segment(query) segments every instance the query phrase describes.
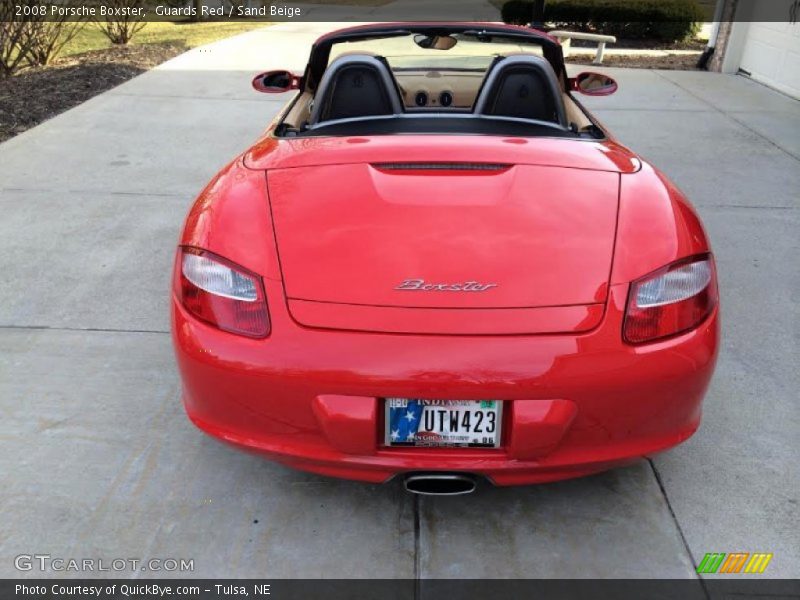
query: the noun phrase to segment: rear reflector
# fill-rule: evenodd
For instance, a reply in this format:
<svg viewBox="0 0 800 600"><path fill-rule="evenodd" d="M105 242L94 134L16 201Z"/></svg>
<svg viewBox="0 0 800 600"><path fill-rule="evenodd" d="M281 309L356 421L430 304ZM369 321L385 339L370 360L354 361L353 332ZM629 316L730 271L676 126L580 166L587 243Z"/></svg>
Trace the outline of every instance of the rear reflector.
<svg viewBox="0 0 800 600"><path fill-rule="evenodd" d="M681 260L632 283L630 289L623 328L623 340L632 344L654 341L684 332L698 325L713 311L718 299L714 264L710 254Z"/></svg>
<svg viewBox="0 0 800 600"><path fill-rule="evenodd" d="M180 284L177 292L184 307L196 317L225 331L256 338L266 337L270 331L270 324L263 285L260 277L227 260L212 253L192 248L182 248L181 253L181 263Z"/></svg>

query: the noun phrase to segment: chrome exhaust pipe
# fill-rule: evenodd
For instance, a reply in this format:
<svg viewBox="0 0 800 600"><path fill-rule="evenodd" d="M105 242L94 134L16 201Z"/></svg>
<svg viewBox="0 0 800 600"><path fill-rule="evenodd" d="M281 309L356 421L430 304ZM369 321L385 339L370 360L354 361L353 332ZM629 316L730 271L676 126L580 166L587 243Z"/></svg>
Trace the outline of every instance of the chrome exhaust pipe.
<svg viewBox="0 0 800 600"><path fill-rule="evenodd" d="M459 495L472 493L476 487L476 480L474 476L466 474L452 473L432 473L415 473L404 476L404 484L405 490L411 493L423 495L434 495L438 496Z"/></svg>

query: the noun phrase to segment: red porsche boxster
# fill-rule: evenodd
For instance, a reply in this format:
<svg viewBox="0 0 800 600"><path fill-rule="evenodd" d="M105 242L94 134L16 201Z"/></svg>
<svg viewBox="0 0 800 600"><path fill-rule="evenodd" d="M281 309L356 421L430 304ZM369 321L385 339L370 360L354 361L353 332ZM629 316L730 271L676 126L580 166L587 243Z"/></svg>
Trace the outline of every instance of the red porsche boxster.
<svg viewBox="0 0 800 600"><path fill-rule="evenodd" d="M688 201L665 176L616 141L573 95L608 95L618 87L610 77L588 72L569 78L558 41L534 29L483 23L386 23L338 30L315 41L304 74L273 70L255 77L254 88L267 93L293 92L293 97L259 141L220 172L197 198L186 220L173 269L172 327L186 410L192 421L206 433L289 466L326 475L376 483L401 475L409 492L450 494L470 492L483 477L496 485L528 484L590 474L667 449L687 439L699 427L702 400L712 375L718 346L718 297L714 261L700 220Z"/></svg>

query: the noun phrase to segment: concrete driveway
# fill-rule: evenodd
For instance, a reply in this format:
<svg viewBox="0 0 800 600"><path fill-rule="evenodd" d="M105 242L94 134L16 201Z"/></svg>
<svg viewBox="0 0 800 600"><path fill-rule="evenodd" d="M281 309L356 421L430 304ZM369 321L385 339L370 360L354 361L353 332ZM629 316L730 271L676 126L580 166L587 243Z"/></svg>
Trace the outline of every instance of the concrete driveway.
<svg viewBox="0 0 800 600"><path fill-rule="evenodd" d="M169 269L181 221L194 196L215 171L259 135L283 101L250 91L249 80L260 68L303 67L310 41L333 24L283 24L195 50L0 145L0 463L0 577L20 576L12 561L19 554L43 553L66 558L194 558L194 577L694 577L695 566L706 552L758 551L775 553L767 576L800 576L798 349L798 194L800 190L800 103L737 76L605 69L620 80L620 93L588 102L620 138L662 168L693 198L708 227L718 259L723 303L723 349L700 432L679 448L638 465L585 479L518 489L483 489L470 497L413 499L396 485L370 486L298 473L225 447L199 433L184 417L168 331ZM165 575L139 571L121 576Z"/></svg>

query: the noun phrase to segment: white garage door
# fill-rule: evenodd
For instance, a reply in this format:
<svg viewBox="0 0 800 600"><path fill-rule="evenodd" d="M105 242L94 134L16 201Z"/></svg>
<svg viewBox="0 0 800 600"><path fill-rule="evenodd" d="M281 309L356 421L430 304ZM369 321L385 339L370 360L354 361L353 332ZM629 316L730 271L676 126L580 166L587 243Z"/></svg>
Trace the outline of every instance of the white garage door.
<svg viewBox="0 0 800 600"><path fill-rule="evenodd" d="M750 22L740 65L741 69L749 73L752 78L792 96L800 99L800 23L778 22ZM764 7L764 4L756 3L756 11L759 4ZM755 12L754 21L759 17Z"/></svg>

